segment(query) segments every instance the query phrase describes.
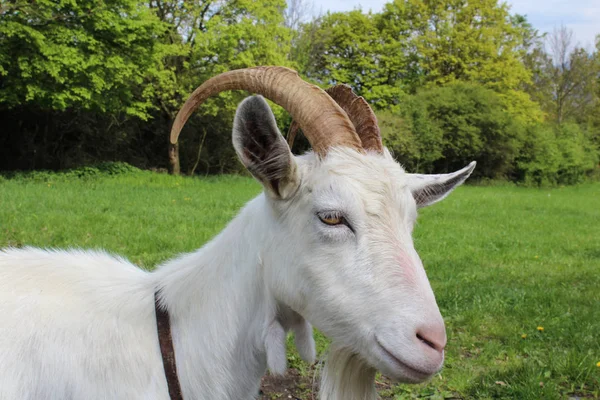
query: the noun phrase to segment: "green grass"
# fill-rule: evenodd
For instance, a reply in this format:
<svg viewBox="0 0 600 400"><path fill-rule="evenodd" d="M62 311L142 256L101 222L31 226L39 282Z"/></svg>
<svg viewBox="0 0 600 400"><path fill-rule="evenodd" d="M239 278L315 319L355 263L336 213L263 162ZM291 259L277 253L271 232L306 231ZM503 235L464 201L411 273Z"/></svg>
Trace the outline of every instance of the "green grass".
<svg viewBox="0 0 600 400"><path fill-rule="evenodd" d="M118 175L95 174L78 178L70 174L34 174L3 180L0 176L0 247L26 245L62 248L69 247L102 248L125 256L142 267L149 269L179 253L197 248L214 236L234 217L242 206L260 191L260 186L251 179L237 176L203 179L189 179L144 171L135 171Z"/></svg>
<svg viewBox="0 0 600 400"><path fill-rule="evenodd" d="M415 389L404 387L396 390L397 398L408 398L420 392L469 398L545 399L566 398L577 395L598 398L600 391L600 368L595 365L600 359L600 184L545 190L510 187L463 187L443 202L422 211L415 233L415 245L423 260L447 325L449 340L445 369L431 384Z"/></svg>
<svg viewBox="0 0 600 400"><path fill-rule="evenodd" d="M600 311L600 183L552 189L535 189L510 186L480 187L461 187L446 200L422 211L415 232L415 243L426 268L447 326L449 340L444 370L429 383L415 386L395 386L381 392L386 398L535 399L600 398ZM247 177L225 177L206 179L180 178L140 171L130 171L125 173L36 174L0 179L0 246L23 246L104 248L123 255L148 269L178 253L197 248L217 233L261 187ZM290 362L306 375L313 373L291 351ZM323 350L328 342L317 333L318 348Z"/></svg>

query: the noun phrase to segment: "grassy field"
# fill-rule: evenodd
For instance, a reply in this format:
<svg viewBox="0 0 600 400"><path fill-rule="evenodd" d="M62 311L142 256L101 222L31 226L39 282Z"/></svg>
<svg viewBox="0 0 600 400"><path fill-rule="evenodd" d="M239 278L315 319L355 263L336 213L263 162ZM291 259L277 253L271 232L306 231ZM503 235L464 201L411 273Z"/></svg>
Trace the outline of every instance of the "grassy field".
<svg viewBox="0 0 600 400"><path fill-rule="evenodd" d="M381 377L382 397L393 399L427 398L488 399L559 399L600 397L600 183L552 189L532 189L509 186L483 187L462 187L441 203L422 211L415 232L416 247L422 257L447 325L449 339L445 369L429 383L416 386L389 386ZM123 255L147 269L178 253L199 247L221 229L236 213L243 204L259 192L260 187L247 177L226 177L203 179L180 178L146 172L131 171L111 176L84 170L66 175L38 173L14 178L0 178L0 246L24 246L104 248ZM292 350L289 357L301 379L311 383L314 369L302 363ZM326 349L326 340L317 334L319 350Z"/></svg>

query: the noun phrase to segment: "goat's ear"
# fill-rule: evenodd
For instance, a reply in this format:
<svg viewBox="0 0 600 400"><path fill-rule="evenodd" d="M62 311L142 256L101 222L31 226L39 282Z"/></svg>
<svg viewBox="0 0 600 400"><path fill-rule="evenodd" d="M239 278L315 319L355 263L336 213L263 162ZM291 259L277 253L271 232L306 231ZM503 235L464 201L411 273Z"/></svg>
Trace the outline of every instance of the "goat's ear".
<svg viewBox="0 0 600 400"><path fill-rule="evenodd" d="M245 99L238 107L234 121L233 134L233 145L240 160L254 177L262 183L268 194L278 199L286 199L290 197L296 192L300 181L296 163L288 145L279 131L272 111L262 96L253 96Z"/></svg>
<svg viewBox="0 0 600 400"><path fill-rule="evenodd" d="M408 185L419 208L431 205L443 199L455 188L464 182L470 175L476 166L476 162L472 161L467 167L453 173L436 175L430 174L407 174L408 181Z"/></svg>

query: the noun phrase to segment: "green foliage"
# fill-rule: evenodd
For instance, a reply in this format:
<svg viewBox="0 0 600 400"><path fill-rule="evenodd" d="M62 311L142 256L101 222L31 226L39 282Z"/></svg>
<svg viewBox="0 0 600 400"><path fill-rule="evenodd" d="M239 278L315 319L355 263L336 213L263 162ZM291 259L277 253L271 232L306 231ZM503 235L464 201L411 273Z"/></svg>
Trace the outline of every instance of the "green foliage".
<svg viewBox="0 0 600 400"><path fill-rule="evenodd" d="M62 169L120 160L144 168L176 168L180 157L167 158L167 134L182 103L198 85L220 72L258 65L283 65L298 69L302 76L323 87L347 82L376 109L385 143L407 170L434 173L456 169L475 158L480 163L475 174L484 179L506 179L533 184L563 184L600 176L596 163L600 155L600 39L594 51L573 46L574 40L566 28L557 29L550 35L539 34L522 15L511 15L507 4L494 0L471 2L463 0L390 0L380 13L362 12L329 13L301 24L303 1L295 2L297 20L285 25L286 0L199 0L184 0L44 1L33 3L17 0L0 4L0 120L4 121L0 142L0 169ZM231 145L230 132L236 106L247 93L226 92L210 99L191 117L180 137L181 169L184 173L243 173ZM279 106L273 108L283 133L291 119ZM306 149L307 142L300 142L298 148Z"/></svg>
<svg viewBox="0 0 600 400"><path fill-rule="evenodd" d="M391 385L381 376L377 380L387 385L380 393L384 399L439 398L480 399L536 399L597 398L600 394L600 343L597 339L600 328L600 254L597 243L600 232L600 211L597 200L600 196L600 183L546 190L512 186L460 187L443 202L421 210L414 233L415 245L422 259L446 323L448 340L444 370L429 382L419 385ZM143 171L113 175L100 174L84 179L47 173L47 179L35 181L21 177L0 180L0 247L19 246L105 248L149 269L181 252L192 251L211 239L237 214L244 203L260 192L260 186L250 178L231 176L203 179L177 177ZM290 364L298 368L307 388L312 388L318 371L300 361L296 352L290 352ZM324 336L315 332L320 358L325 354L328 344ZM310 395L296 397L310 400Z"/></svg>
<svg viewBox="0 0 600 400"><path fill-rule="evenodd" d="M0 136L0 168L62 168L108 160L124 160L143 167L165 167L167 137L172 121L183 102L194 88L210 77L227 70L258 65L288 65L290 31L283 24L284 0L257 2L249 0L221 1L208 0L200 1L153 0L146 4L133 0L107 2L43 2L32 6L20 1L0 6L0 116L7 123L5 133ZM235 107L242 98L242 93L226 93L216 99L211 99L190 122L182 137L182 155L185 170L189 170L196 161L202 136L210 126L198 170L204 172L234 172L238 166L230 141L230 129ZM32 70L22 70L20 61L36 67ZM151 119L146 123L140 123L140 119ZM27 87L33 95L27 95Z"/></svg>
<svg viewBox="0 0 600 400"><path fill-rule="evenodd" d="M96 178L123 175L131 175L142 172L141 170L131 165L124 162L105 162L97 165L87 166L56 172L45 170L39 170L20 172L6 172L0 176L5 179L9 179L19 181L27 181L39 183L44 183L60 181L71 181L74 179L78 179Z"/></svg>
<svg viewBox="0 0 600 400"><path fill-rule="evenodd" d="M282 11L285 7L285 0L271 0L258 2L251 0L239 0L224 3L217 13L205 24L207 30L198 33L190 58L190 68L187 72L185 91L190 92L202 82L222 72L259 65L290 65L287 56L290 50L289 43L291 36L289 29L284 26L284 20ZM236 107L247 93L225 92L213 99L209 99L201 108L187 130L182 136L182 147L187 147L192 151L182 155L183 161L195 159L199 142L205 131L210 130L206 140L206 152L201 155L204 160L217 165L220 172L235 172L239 165L231 144L231 128ZM285 112L276 106L275 111L277 118L281 120ZM173 110L178 110L180 103Z"/></svg>
<svg viewBox="0 0 600 400"><path fill-rule="evenodd" d="M507 5L491 0L472 2L461 0L429 1L425 0L397 0L387 3L381 14L365 14L358 10L346 13L328 14L312 23L313 27L304 27L311 44L306 70L309 76L324 84L343 82L351 85L370 102L379 108L386 108L397 103L396 98L404 90L412 92L425 85L445 84L459 80L478 83L502 93L507 93L509 103L511 90L517 90L530 79L530 73L520 60L523 51L521 45L528 30L511 18Z"/></svg>
<svg viewBox="0 0 600 400"><path fill-rule="evenodd" d="M417 96L406 96L402 98L398 112L385 111L376 113L384 143L406 170L414 172L432 172L434 163L442 158L444 132L439 124L430 117L427 105Z"/></svg>
<svg viewBox="0 0 600 400"><path fill-rule="evenodd" d="M501 178L507 176L510 172L512 163L519 149L522 133L522 129L504 109L500 97L494 92L477 85L462 83L455 83L447 86L429 90L418 94L418 99L426 104L430 118L438 124L443 133L442 144L442 160L436 163L438 168L443 165L443 170L448 172L468 164L469 160L474 160L478 161L477 175L489 178Z"/></svg>
<svg viewBox="0 0 600 400"><path fill-rule="evenodd" d="M493 179L508 177L512 171L513 162L522 144L524 129L505 109L501 98L496 92L474 84L457 82L422 91L413 96L408 96L402 102L394 124L389 123L395 119L385 114L381 114L382 134L386 144L390 147L405 166L414 171L431 172L435 171L450 172L466 165L474 159L478 162L476 176Z"/></svg>
<svg viewBox="0 0 600 400"><path fill-rule="evenodd" d="M476 157L480 163L477 173L489 178L508 177L525 127L541 123L544 117L539 107L521 88L530 82L531 73L522 61L528 49L526 44L534 33L523 17L514 17L509 14L507 5L493 0L481 2L467 2L460 0L437 2L422 0L396 0L388 3L381 14L365 14L360 11L328 14L304 27L305 35L310 41L307 75L324 85L342 82L349 84L377 109L386 110L379 114L386 142L405 166L423 171L448 170L470 158ZM415 99L405 94L419 92ZM470 84L468 89L461 82Z"/></svg>
<svg viewBox="0 0 600 400"><path fill-rule="evenodd" d="M160 87L157 91L163 110L173 117L189 94L205 80L219 73L235 69L261 65L288 65L287 58L291 33L284 25L283 12L286 0L270 0L258 2L250 0L224 1L205 0L199 1L154 0L149 3L162 21L170 27L162 40L166 42L174 42L180 47L181 51L165 60L166 66L175 72L175 80L166 80L166 85ZM240 97L227 92L220 96L221 101L209 101L203 108L204 112L213 116L218 113L224 101L227 105Z"/></svg>
<svg viewBox="0 0 600 400"><path fill-rule="evenodd" d="M402 93L399 71L392 72L392 68L401 65L395 58L402 57L399 53L389 57L389 46L377 25L377 15L363 13L358 10L346 13L338 13L328 14L305 28L306 35L312 38L307 62L304 66L306 75L321 84L327 86L336 83L345 83L351 85L357 93L379 108L385 108L395 104L394 99Z"/></svg>
<svg viewBox="0 0 600 400"><path fill-rule="evenodd" d="M76 108L106 112L120 112L147 118L147 112L153 105L150 98L145 95L143 87L149 72L161 68L156 53L160 46L155 39L165 28L150 11L134 0L98 1L44 0L33 3L21 0L2 4L0 12L0 105L10 108L26 105L32 105L42 109L61 110Z"/></svg>
<svg viewBox="0 0 600 400"><path fill-rule="evenodd" d="M526 140L517 161L517 172L518 178L526 183L538 185L561 184L573 184L581 182L596 169L600 160L598 152L584 131L577 124L564 124L559 127L547 124L536 126L528 130Z"/></svg>
<svg viewBox="0 0 600 400"><path fill-rule="evenodd" d="M475 159L478 163L474 176L486 179L509 179L531 185L572 184L582 182L595 174L600 156L596 142L597 131L592 126L587 130L576 124L552 125L548 123L533 123L529 120L515 116L513 111L507 108L502 95L478 85L458 82L421 91L415 95L404 96L400 101L399 112L378 112L378 119L385 144L408 170L431 173L436 171L447 172L460 168Z"/></svg>
<svg viewBox="0 0 600 400"><path fill-rule="evenodd" d="M414 89L424 84L444 84L458 80L476 82L500 91L518 88L521 83L528 80L529 73L519 61L519 46L522 41L523 30L515 25L508 11L508 5L492 0L469 2L462 0L431 1L427 0L395 0L387 3L380 17L381 37L392 36L397 49L393 54L397 57L402 57L410 63L406 66L407 78L411 80ZM398 37L398 32L402 32L402 37Z"/></svg>
<svg viewBox="0 0 600 400"><path fill-rule="evenodd" d="M595 52L576 46L572 31L563 26L555 29L544 38L537 35L532 38L524 63L533 72L533 82L524 88L547 114L552 122L560 124L571 121L584 124L594 119L600 108L600 54L597 48ZM600 49L600 40L597 45Z"/></svg>
<svg viewBox="0 0 600 400"><path fill-rule="evenodd" d="M160 106L165 140L173 120L183 102L194 89L207 79L225 71L259 65L288 65L289 43L291 32L284 25L283 11L285 7L285 0L271 0L258 2L251 0L224 1L206 0L201 1L153 0L149 4L162 21L170 27L161 39L162 43L174 43L180 51L165 59L165 69L172 74L162 74L163 79L155 85L154 93ZM201 171L236 172L235 154L230 143L231 126L236 105L243 99L240 93L225 92L215 98L210 98L190 120L180 138L180 147L183 170L192 170L194 165L199 165ZM199 155L203 163L198 163Z"/></svg>
<svg viewBox="0 0 600 400"><path fill-rule="evenodd" d="M574 123L559 125L526 123L507 109L500 94L478 85L456 82L451 84L422 91L415 95L404 96L400 101L399 112L378 112L378 118L384 142L397 158L409 171L429 172L448 172L459 168L474 160L478 161L475 177L490 179L510 179L532 185L573 184L581 182L592 176L597 169L600 156L595 140L597 133L592 126L587 130Z"/></svg>

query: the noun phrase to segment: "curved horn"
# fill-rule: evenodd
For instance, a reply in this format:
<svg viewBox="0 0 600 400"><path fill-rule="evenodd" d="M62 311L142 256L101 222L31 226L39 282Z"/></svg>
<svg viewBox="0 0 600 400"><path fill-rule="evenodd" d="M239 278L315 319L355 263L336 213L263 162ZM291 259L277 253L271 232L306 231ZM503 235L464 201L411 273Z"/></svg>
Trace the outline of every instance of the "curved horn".
<svg viewBox="0 0 600 400"><path fill-rule="evenodd" d="M335 146L347 146L362 152L361 141L356 132L354 126L342 108L336 104L334 100L321 89L302 80L295 71L282 67L256 67L230 71L218 75L208 80L196 89L186 101L178 113L172 127L170 139L172 144L177 143L178 136L185 123L198 106L209 97L226 90L244 90L262 95L284 108L296 120L310 142L315 152L321 156L325 156L328 148Z"/></svg>
<svg viewBox="0 0 600 400"><path fill-rule="evenodd" d="M372 150L382 154L383 151L383 145L376 117L369 104L365 101L363 97L358 96L352 91L351 87L345 84L339 84L331 87L325 91L341 106L341 108L346 112L353 124L362 142L362 147L366 150ZM295 120L293 121L288 132L288 143L291 148L299 127Z"/></svg>

